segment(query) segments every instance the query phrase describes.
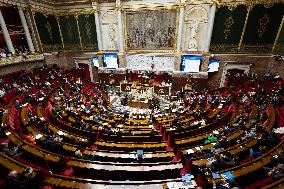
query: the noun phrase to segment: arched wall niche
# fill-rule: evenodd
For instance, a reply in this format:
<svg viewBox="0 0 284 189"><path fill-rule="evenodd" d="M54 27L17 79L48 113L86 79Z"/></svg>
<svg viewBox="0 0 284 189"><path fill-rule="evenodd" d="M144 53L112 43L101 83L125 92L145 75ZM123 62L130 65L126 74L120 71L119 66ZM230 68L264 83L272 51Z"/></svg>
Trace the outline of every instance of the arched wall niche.
<svg viewBox="0 0 284 189"><path fill-rule="evenodd" d="M205 5L201 5L199 6L189 6L189 8L186 12L184 18L184 31L183 50L186 51L204 51L206 43L206 38L208 22L208 10L209 6Z"/></svg>

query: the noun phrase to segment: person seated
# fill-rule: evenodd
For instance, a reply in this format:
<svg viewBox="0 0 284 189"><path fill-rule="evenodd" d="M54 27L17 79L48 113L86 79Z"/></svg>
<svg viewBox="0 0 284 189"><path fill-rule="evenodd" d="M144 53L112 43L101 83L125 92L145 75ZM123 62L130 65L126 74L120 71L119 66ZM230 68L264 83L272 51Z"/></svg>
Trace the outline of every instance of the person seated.
<svg viewBox="0 0 284 189"><path fill-rule="evenodd" d="M205 144L211 143L215 141L217 141L217 136L214 134L210 134L206 140L205 139Z"/></svg>
<svg viewBox="0 0 284 189"><path fill-rule="evenodd" d="M266 168L266 167L263 169L268 170L270 171L267 173L269 177L270 176L275 179L279 179L284 177L284 164L279 163L278 165L273 168Z"/></svg>
<svg viewBox="0 0 284 189"><path fill-rule="evenodd" d="M235 161L234 163L233 159L230 158L221 154L221 155L219 154L215 154L214 157L215 161L213 162L212 163L213 168L216 168L214 169L218 170L226 169L232 166L235 166Z"/></svg>
<svg viewBox="0 0 284 189"><path fill-rule="evenodd" d="M150 133L150 136L154 137L157 133L158 135L158 131L154 128L153 127Z"/></svg>
<svg viewBox="0 0 284 189"><path fill-rule="evenodd" d="M78 118L73 124L75 127L81 128L83 125L83 120Z"/></svg>
<svg viewBox="0 0 284 189"><path fill-rule="evenodd" d="M78 158L84 158L84 157L80 149L77 149L75 152L75 157Z"/></svg>
<svg viewBox="0 0 284 189"><path fill-rule="evenodd" d="M229 147L230 147L231 144L230 143L224 135L221 139L219 139L217 143L214 147L217 148L221 148L225 149Z"/></svg>
<svg viewBox="0 0 284 189"><path fill-rule="evenodd" d="M273 75L271 71L272 70L269 70L265 73L264 78L264 79L268 80L272 80L274 76Z"/></svg>
<svg viewBox="0 0 284 189"><path fill-rule="evenodd" d="M14 106L18 109L22 108L21 107L21 102L20 104L19 100L16 100Z"/></svg>
<svg viewBox="0 0 284 189"><path fill-rule="evenodd" d="M9 148L9 143L4 142L6 143L1 143L0 146L0 150L2 151L9 156L13 156L12 157L21 155L21 151L20 153L19 150L18 146L10 147Z"/></svg>
<svg viewBox="0 0 284 189"><path fill-rule="evenodd" d="M54 137L49 137L51 138L47 138L41 145L43 148L53 152L58 153L60 152L62 148L59 142L56 141Z"/></svg>
<svg viewBox="0 0 284 189"><path fill-rule="evenodd" d="M274 155L272 158L272 162L277 163L279 163L284 162L284 150L282 149L280 150L279 150L278 154Z"/></svg>
<svg viewBox="0 0 284 189"><path fill-rule="evenodd" d="M263 154L261 150L261 149L254 148L250 148L249 154L250 152L250 157L255 158L262 156Z"/></svg>
<svg viewBox="0 0 284 189"><path fill-rule="evenodd" d="M5 89L3 88L1 89L0 90L0 97L3 97L6 93Z"/></svg>
<svg viewBox="0 0 284 189"><path fill-rule="evenodd" d="M29 142L34 145L36 145L36 140L34 136L30 133L28 133L25 137L25 139Z"/></svg>
<svg viewBox="0 0 284 189"><path fill-rule="evenodd" d="M24 173L20 174L16 171L14 170L9 173L6 179L6 183L5 184L4 189L14 189L25 188L29 188L29 184L30 180L29 176L32 172L32 168L28 168ZM27 176L24 176L26 173L30 174L26 177Z"/></svg>

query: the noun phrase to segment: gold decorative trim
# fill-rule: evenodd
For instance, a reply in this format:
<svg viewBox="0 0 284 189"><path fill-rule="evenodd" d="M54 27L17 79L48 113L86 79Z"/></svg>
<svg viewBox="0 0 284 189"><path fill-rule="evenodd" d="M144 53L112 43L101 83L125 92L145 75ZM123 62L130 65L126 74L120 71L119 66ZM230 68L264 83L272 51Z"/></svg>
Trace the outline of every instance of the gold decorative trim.
<svg viewBox="0 0 284 189"><path fill-rule="evenodd" d="M242 52L247 53L257 53L255 54L264 53L271 53L271 50L273 46L273 44L259 44L261 45L253 44L245 44L242 48Z"/></svg>
<svg viewBox="0 0 284 189"><path fill-rule="evenodd" d="M268 14L266 12L263 17L259 19L259 27L257 31L258 31L258 37L261 38L265 32L267 28L267 24L270 22L270 18Z"/></svg>
<svg viewBox="0 0 284 189"><path fill-rule="evenodd" d="M229 36L229 35L231 32L231 28L232 26L235 22L233 17L231 16L226 19L224 25L225 23L225 28L223 34L224 32L224 36L225 40L227 40Z"/></svg>
<svg viewBox="0 0 284 189"><path fill-rule="evenodd" d="M81 50L83 50L83 46L82 41L80 29L78 19L78 15L75 15L76 24L77 26L77 30L79 37L79 41Z"/></svg>
<svg viewBox="0 0 284 189"><path fill-rule="evenodd" d="M258 4L262 4L266 7L269 8L273 6L273 4L278 3L283 3L283 1L281 0L258 0L256 1L245 1L229 2L218 2L218 1L214 4L216 4L218 8L225 6L230 7L236 7L242 5L253 6Z"/></svg>
<svg viewBox="0 0 284 189"><path fill-rule="evenodd" d="M272 52L274 52L276 46L279 38L280 36L281 31L284 23L284 17L283 15L282 20L278 29L278 30L274 43L272 48Z"/></svg>
<svg viewBox="0 0 284 189"><path fill-rule="evenodd" d="M127 54L134 54L149 53L166 53L175 54L176 52L176 50L130 50L132 51L128 51Z"/></svg>
<svg viewBox="0 0 284 189"><path fill-rule="evenodd" d="M195 6L187 10L184 16L183 21L185 23L193 23L197 20L193 20L187 19L188 15L193 11L197 10L199 11L203 11L205 12L207 16L206 17L207 19L199 20L197 21L200 23L208 23L208 16L209 15L207 9L202 6ZM194 19L193 17L192 19Z"/></svg>
<svg viewBox="0 0 284 189"><path fill-rule="evenodd" d="M210 46L211 52L218 53L237 53L238 51L238 44L213 44Z"/></svg>
<svg viewBox="0 0 284 189"><path fill-rule="evenodd" d="M59 29L60 38L62 43L62 48L65 49L65 47L63 37L61 28L60 23L59 17L57 16L55 16L56 20L57 20L57 24Z"/></svg>
<svg viewBox="0 0 284 189"><path fill-rule="evenodd" d="M135 12L149 10L161 10L165 9L169 10L172 9L176 9L180 7L180 4L176 3L163 4L161 3L154 3L150 4L135 4L135 6L120 6L115 9L119 9L118 8L122 10L122 11L131 12Z"/></svg>
<svg viewBox="0 0 284 189"><path fill-rule="evenodd" d="M91 14L95 14L93 13L98 12L98 9L94 9L86 10L87 9L73 10L72 12L68 11L64 10L66 11L57 11L41 7L40 8L38 7L32 7L32 10L35 12L39 12L46 15L64 16L68 15L72 15L76 16L76 15L80 16L78 15Z"/></svg>
<svg viewBox="0 0 284 189"><path fill-rule="evenodd" d="M247 12L245 21L241 35L240 41L238 47L238 51L240 51L242 45L245 32L247 25L248 19L251 11L253 7L252 5L251 5L247 7Z"/></svg>

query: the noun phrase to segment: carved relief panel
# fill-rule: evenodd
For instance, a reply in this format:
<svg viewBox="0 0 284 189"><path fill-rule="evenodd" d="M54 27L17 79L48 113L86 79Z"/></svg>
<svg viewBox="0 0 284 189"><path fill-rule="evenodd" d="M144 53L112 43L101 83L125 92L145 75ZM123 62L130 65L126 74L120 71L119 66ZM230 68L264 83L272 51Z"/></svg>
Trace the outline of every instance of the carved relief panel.
<svg viewBox="0 0 284 189"><path fill-rule="evenodd" d="M183 51L204 51L206 43L206 39L208 23L208 15L209 5L189 5L187 9L184 17L183 40Z"/></svg>
<svg viewBox="0 0 284 189"><path fill-rule="evenodd" d="M118 38L119 34L118 31L117 14L116 12L112 10L113 11L103 11L101 14L101 21L102 39L102 44L103 50L118 50Z"/></svg>

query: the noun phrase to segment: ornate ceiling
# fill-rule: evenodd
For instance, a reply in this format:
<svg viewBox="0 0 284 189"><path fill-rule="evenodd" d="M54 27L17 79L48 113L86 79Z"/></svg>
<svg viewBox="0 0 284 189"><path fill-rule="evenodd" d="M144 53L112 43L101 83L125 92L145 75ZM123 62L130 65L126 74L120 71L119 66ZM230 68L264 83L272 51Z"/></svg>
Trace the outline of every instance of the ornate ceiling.
<svg viewBox="0 0 284 189"><path fill-rule="evenodd" d="M114 2L117 0L34 0L34 1L55 6L64 6L69 5L67 6L78 5L89 5L95 2Z"/></svg>

